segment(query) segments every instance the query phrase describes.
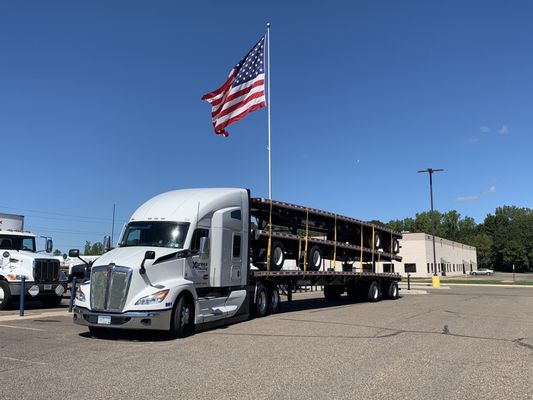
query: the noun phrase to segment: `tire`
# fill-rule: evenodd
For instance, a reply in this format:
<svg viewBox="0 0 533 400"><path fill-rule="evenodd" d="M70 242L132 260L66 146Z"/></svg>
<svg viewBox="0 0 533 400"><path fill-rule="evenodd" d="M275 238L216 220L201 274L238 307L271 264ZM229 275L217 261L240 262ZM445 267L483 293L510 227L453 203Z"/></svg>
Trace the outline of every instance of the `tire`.
<svg viewBox="0 0 533 400"><path fill-rule="evenodd" d="M328 300L336 301L340 300L342 293L344 288L341 286L331 285L328 285L324 286L324 297Z"/></svg>
<svg viewBox="0 0 533 400"><path fill-rule="evenodd" d="M259 318L267 315L269 307L268 294L266 287L262 284L258 284L256 288L255 307L255 317Z"/></svg>
<svg viewBox="0 0 533 400"><path fill-rule="evenodd" d="M391 281L388 287L387 294L387 298L393 300L398 299L399 297L399 290L398 285L396 281Z"/></svg>
<svg viewBox="0 0 533 400"><path fill-rule="evenodd" d="M12 296L10 290L8 283L9 282L3 281L5 280L0 280L0 310L2 310L8 307L11 301Z"/></svg>
<svg viewBox="0 0 533 400"><path fill-rule="evenodd" d="M368 301L372 302L376 302L380 300L380 292L378 283L376 281L372 281L368 287L367 297Z"/></svg>
<svg viewBox="0 0 533 400"><path fill-rule="evenodd" d="M322 252L319 246L312 246L308 254L308 268L313 271L319 271L322 264Z"/></svg>
<svg viewBox="0 0 533 400"><path fill-rule="evenodd" d="M285 249L282 243L278 241L274 241L271 246L270 270L277 271L281 270L284 264L285 258Z"/></svg>
<svg viewBox="0 0 533 400"><path fill-rule="evenodd" d="M281 302L279 290L278 290L277 286L273 285L274 286L269 287L268 294L268 313L270 314L274 314L278 312L279 311Z"/></svg>
<svg viewBox="0 0 533 400"><path fill-rule="evenodd" d="M47 308L53 308L58 307L62 300L62 296L52 295L44 295L40 297L39 298L39 299L42 305Z"/></svg>
<svg viewBox="0 0 533 400"><path fill-rule="evenodd" d="M171 320L170 333L173 338L182 338L192 334L194 331L194 307L192 301L188 298L182 294L179 298L175 304L172 313Z"/></svg>

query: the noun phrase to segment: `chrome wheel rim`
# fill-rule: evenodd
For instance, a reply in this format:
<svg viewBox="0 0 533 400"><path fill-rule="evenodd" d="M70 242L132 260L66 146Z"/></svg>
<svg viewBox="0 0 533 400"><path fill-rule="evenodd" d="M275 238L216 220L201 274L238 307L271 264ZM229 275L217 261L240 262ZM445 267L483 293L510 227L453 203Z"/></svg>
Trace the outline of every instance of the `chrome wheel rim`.
<svg viewBox="0 0 533 400"><path fill-rule="evenodd" d="M1 286L0 288L0 303L3 302L3 301L5 297L5 293L3 288Z"/></svg>
<svg viewBox="0 0 533 400"><path fill-rule="evenodd" d="M283 255L281 248L277 247L276 247L274 251L273 260L275 265L279 266L281 263L281 262Z"/></svg>
<svg viewBox="0 0 533 400"><path fill-rule="evenodd" d="M262 290L259 295L259 308L261 312L262 313L264 313L266 311L267 303L267 298L266 291Z"/></svg>
<svg viewBox="0 0 533 400"><path fill-rule="evenodd" d="M182 306L181 311L180 326L184 327L189 323L190 315L190 311L188 307L186 306Z"/></svg>

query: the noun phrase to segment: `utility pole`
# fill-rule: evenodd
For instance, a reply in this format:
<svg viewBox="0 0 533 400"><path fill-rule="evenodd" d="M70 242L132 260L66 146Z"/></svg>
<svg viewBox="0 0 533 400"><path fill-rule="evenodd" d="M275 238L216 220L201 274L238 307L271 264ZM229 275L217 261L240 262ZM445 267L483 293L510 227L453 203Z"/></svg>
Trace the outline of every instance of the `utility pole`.
<svg viewBox="0 0 533 400"><path fill-rule="evenodd" d="M440 286L440 282L438 276L438 272L436 260L435 234L435 220L433 204L432 178L432 174L435 172L445 171L443 169L439 169L427 168L428 169L417 171L420 173L429 173L430 191L431 212L432 230L433 257L434 265L433 286ZM444 268L442 268L442 276L446 276Z"/></svg>

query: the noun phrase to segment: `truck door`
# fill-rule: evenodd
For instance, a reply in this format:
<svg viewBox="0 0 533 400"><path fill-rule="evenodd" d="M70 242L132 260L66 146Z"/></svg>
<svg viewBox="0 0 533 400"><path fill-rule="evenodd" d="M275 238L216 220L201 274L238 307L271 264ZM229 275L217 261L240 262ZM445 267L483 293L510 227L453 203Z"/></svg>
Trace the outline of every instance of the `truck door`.
<svg viewBox="0 0 533 400"><path fill-rule="evenodd" d="M212 287L224 287L239 286L246 271L243 270L243 257L246 253L244 251L243 219L240 207L230 207L218 211L214 213L212 220L211 235L212 233L211 243L212 247L211 252L211 274L210 279Z"/></svg>
<svg viewBox="0 0 533 400"><path fill-rule="evenodd" d="M209 248L205 256L198 253L187 259L188 265L188 271L185 277L193 282L196 288L209 286ZM209 229L200 227L194 231L190 248L194 252L198 252L200 249L200 243L203 237L207 238L207 243L209 243Z"/></svg>

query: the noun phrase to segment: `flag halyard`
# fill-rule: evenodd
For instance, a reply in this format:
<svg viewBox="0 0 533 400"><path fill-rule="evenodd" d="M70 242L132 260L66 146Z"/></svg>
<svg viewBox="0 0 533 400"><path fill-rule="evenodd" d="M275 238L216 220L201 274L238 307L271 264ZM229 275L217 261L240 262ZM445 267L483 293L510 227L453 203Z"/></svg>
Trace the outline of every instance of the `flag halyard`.
<svg viewBox="0 0 533 400"><path fill-rule="evenodd" d="M227 79L221 87L203 96L202 99L210 103L212 107L212 111L211 115L214 128L216 134L227 137L228 133L225 129L227 126L238 121L246 116L250 112L257 110L266 106L265 89L265 78L264 51L265 37L262 37L243 59L231 70Z"/></svg>

